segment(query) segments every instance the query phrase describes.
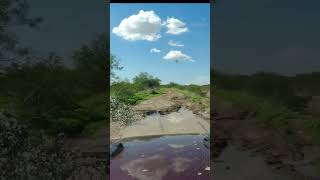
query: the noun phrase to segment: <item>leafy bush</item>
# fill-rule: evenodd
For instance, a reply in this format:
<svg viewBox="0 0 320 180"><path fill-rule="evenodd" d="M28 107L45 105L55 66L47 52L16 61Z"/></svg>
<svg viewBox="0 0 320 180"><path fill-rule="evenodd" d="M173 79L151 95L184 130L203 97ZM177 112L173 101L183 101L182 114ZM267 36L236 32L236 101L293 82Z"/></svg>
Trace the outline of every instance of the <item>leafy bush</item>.
<svg viewBox="0 0 320 180"><path fill-rule="evenodd" d="M75 110L67 111L57 111L51 112L42 117L37 118L33 118L32 124L32 128L37 129L43 129L47 132L53 135L60 133L64 133L67 135L72 135L81 133L82 131L88 124L101 121L105 121L107 119L106 112L97 112L89 110L89 109L80 108Z"/></svg>
<svg viewBox="0 0 320 180"><path fill-rule="evenodd" d="M139 91L141 91L151 89L156 89L160 87L160 84L161 80L152 76L145 72L143 72L133 78L133 82L136 86Z"/></svg>
<svg viewBox="0 0 320 180"><path fill-rule="evenodd" d="M133 96L129 97L128 102L130 103L127 103L133 105L138 103L142 101L144 101L156 96L161 95L165 93L165 89L161 88L157 90L154 90L156 89L142 91L135 93Z"/></svg>
<svg viewBox="0 0 320 180"><path fill-rule="evenodd" d="M289 122L294 116L295 118L295 114L285 107L277 105L277 104L269 102L266 102L262 104L261 103L258 110L256 114L256 118L262 122L268 127L269 127L283 131L284 130L287 128L288 128Z"/></svg>
<svg viewBox="0 0 320 180"><path fill-rule="evenodd" d="M134 96L134 95L137 91L136 87L128 81L121 81L116 83L111 86L111 96L115 97L116 98L120 101L124 103L129 104L133 102L129 99Z"/></svg>
<svg viewBox="0 0 320 180"><path fill-rule="evenodd" d="M75 134L80 132L83 130L85 123L78 119L68 118L60 118L52 120L50 127L55 133L61 133L63 132L69 134Z"/></svg>
<svg viewBox="0 0 320 180"><path fill-rule="evenodd" d="M87 125L86 126L82 131L83 134L86 135L90 135L88 136L94 135L94 134L96 131L98 129L105 126L106 128L107 126L107 121L99 121L97 122L92 122Z"/></svg>
<svg viewBox="0 0 320 180"><path fill-rule="evenodd" d="M258 72L252 75L234 75L219 73L214 74L214 79L216 88L219 89L231 91L245 92L251 95L263 98L274 99L279 103L294 111L303 111L306 107L309 98L307 94L314 94L314 87L320 87L315 85L318 80L320 76L316 76L315 78L308 74L304 75L298 75L295 77L291 77L283 76L273 73ZM313 88L309 88L313 84ZM301 93L306 95L301 96Z"/></svg>

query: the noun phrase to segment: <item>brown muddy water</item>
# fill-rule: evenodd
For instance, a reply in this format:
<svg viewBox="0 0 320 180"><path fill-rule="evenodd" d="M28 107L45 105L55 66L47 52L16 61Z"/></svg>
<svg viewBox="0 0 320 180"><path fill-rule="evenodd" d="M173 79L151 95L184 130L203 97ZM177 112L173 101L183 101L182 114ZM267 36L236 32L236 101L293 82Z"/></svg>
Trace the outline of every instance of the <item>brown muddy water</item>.
<svg viewBox="0 0 320 180"><path fill-rule="evenodd" d="M178 134L210 134L210 122L195 114L189 110L184 108L180 108L177 112L172 112L165 115L161 115L160 113L154 112L139 121L135 122L128 126L123 128L120 133L122 138L138 137L143 136L165 135Z"/></svg>
<svg viewBox="0 0 320 180"><path fill-rule="evenodd" d="M279 169L271 166L265 163L264 159L260 156L254 156L251 152L247 151L243 151L239 149L237 145L231 145L226 148L218 158L214 160L213 169L213 179L216 180L319 180L319 178L311 175L307 173L302 173L305 169L310 170L311 167L306 166L302 167L296 167L295 171L289 170L285 168Z"/></svg>
<svg viewBox="0 0 320 180"><path fill-rule="evenodd" d="M208 148L204 144L204 136L200 135L175 135L173 136L156 136L139 138L127 139L123 140L124 150L110 161L110 180L176 180L180 179L187 180L210 180L210 153Z"/></svg>

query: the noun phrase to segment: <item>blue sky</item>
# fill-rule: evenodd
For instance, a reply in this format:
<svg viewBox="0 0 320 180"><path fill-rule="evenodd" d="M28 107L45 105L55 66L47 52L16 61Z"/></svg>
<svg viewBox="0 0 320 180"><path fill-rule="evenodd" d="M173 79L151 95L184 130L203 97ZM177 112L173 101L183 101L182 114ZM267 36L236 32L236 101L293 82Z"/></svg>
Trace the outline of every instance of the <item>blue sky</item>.
<svg viewBox="0 0 320 180"><path fill-rule="evenodd" d="M110 45L111 53L117 56L120 60L123 70L117 72L121 79L130 79L141 72L147 72L161 79L164 84L172 81L182 84L207 84L210 80L210 4L111 4L110 9ZM184 46L169 46L168 41L172 41L176 44ZM151 52L154 47L155 51Z"/></svg>

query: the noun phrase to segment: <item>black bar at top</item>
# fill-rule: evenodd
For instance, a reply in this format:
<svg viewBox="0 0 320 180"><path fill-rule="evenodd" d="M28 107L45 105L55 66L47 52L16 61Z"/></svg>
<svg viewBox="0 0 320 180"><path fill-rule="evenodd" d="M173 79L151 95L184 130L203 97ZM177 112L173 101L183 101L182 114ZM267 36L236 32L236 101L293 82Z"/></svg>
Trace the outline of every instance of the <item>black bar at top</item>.
<svg viewBox="0 0 320 180"><path fill-rule="evenodd" d="M210 3L210 0L109 0L110 3ZM211 1L212 3L212 0Z"/></svg>

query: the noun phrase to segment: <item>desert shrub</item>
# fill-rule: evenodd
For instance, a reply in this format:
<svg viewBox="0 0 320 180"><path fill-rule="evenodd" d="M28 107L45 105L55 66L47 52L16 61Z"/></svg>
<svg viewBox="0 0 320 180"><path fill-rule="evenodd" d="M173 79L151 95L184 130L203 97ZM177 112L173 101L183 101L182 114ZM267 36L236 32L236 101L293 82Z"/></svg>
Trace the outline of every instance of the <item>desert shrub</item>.
<svg viewBox="0 0 320 180"><path fill-rule="evenodd" d="M79 109L62 111L60 110L51 112L41 117L35 118L31 121L32 127L34 129L42 129L44 130L51 135L55 135L59 133L63 133L67 135L74 135L82 133L83 130L88 124L101 121L105 121L107 118L107 113L101 112L97 112L82 108L77 108Z"/></svg>
<svg viewBox="0 0 320 180"><path fill-rule="evenodd" d="M288 127L290 120L296 116L293 112L288 109L287 107L279 105L275 103L269 101L264 103L259 104L259 109L257 110L256 117L259 120L265 125L268 127L276 129L283 131L284 130Z"/></svg>
<svg viewBox="0 0 320 180"><path fill-rule="evenodd" d="M111 97L110 98L110 120L114 122L118 122L122 124L123 125L127 125L138 120L142 118L142 115L139 113L134 111L129 107L131 106L126 105L120 101L115 98Z"/></svg>
<svg viewBox="0 0 320 180"><path fill-rule="evenodd" d="M189 86L185 86L185 89L194 93L202 97L204 97L206 94L205 90L204 92L203 89L202 90L201 86L195 85L187 85Z"/></svg>
<svg viewBox="0 0 320 180"><path fill-rule="evenodd" d="M232 75L220 73L216 73L214 79L215 85L217 89L227 90L232 91L245 92L251 95L263 98L273 99L278 103L285 106L293 111L302 111L306 108L307 104L310 99L308 96L304 95L302 96L297 94L302 93L307 94L314 93L314 89L311 91L309 90L313 88L309 88L312 83L316 85L317 78L312 77L311 74L302 75L298 75L295 77L291 77L283 76L273 73L258 72L252 75Z"/></svg>
<svg viewBox="0 0 320 180"><path fill-rule="evenodd" d="M140 91L152 89L157 89L161 86L160 85L161 80L145 72L143 72L133 78L133 82L138 90Z"/></svg>
<svg viewBox="0 0 320 180"><path fill-rule="evenodd" d="M182 86L174 82L170 82L169 84L163 86L170 88L178 88Z"/></svg>
<svg viewBox="0 0 320 180"><path fill-rule="evenodd" d="M102 174L107 171L105 165L101 164L96 161L85 166L80 161L81 158L79 153L66 149L63 144L63 136L60 135L55 138L51 138L42 133L37 133L37 137L28 131L28 127L22 125L15 119L4 115L0 113L0 169L1 167L0 175L0 179L46 179L50 180L59 179L79 179L79 174L84 175L84 174L88 177L92 177L97 174ZM98 179L96 178L86 178L89 179Z"/></svg>
<svg viewBox="0 0 320 180"><path fill-rule="evenodd" d="M76 134L82 131L85 125L82 121L78 119L68 118L60 118L52 120L50 127L50 131L51 130L55 133L62 133L72 134Z"/></svg>
<svg viewBox="0 0 320 180"><path fill-rule="evenodd" d="M80 101L79 104L81 107L89 109L95 111L104 112L105 110L106 99L106 95L104 94L96 94L98 95L93 95Z"/></svg>
<svg viewBox="0 0 320 180"><path fill-rule="evenodd" d="M82 131L82 134L92 136L90 135L95 135L93 134L97 131L96 130L104 126L107 127L107 121L98 121L96 122L92 122L87 125L86 126Z"/></svg>
<svg viewBox="0 0 320 180"><path fill-rule="evenodd" d="M128 81L121 81L116 83L111 86L111 95L116 98L120 101L124 103L129 104L133 101L130 100L130 98L134 96L134 95L137 91L136 87Z"/></svg>
<svg viewBox="0 0 320 180"><path fill-rule="evenodd" d="M131 105L137 104L142 101L147 100L153 97L164 94L165 93L165 89L161 88L159 89L154 89L142 91L135 93L132 97L131 95L128 99L128 104Z"/></svg>

